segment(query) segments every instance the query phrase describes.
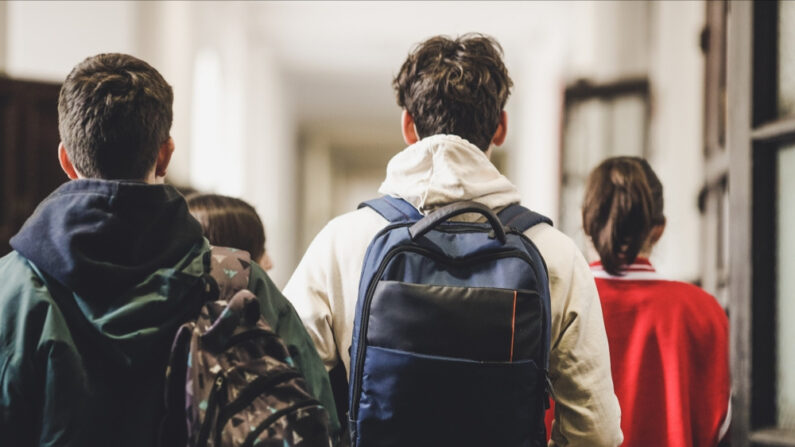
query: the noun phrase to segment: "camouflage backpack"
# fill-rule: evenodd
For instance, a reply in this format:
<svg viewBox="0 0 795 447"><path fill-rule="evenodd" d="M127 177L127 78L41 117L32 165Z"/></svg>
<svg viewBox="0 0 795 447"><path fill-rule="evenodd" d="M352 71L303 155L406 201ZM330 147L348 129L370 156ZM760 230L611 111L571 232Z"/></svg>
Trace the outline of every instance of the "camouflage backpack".
<svg viewBox="0 0 795 447"><path fill-rule="evenodd" d="M301 374L294 366L286 346L261 315L257 298L247 289L251 262L248 252L213 246L211 254L211 275L206 277L204 293L208 295L198 317L180 326L175 337L166 374L166 417L161 442L163 446L293 446L312 447L329 445L328 413L311 395Z"/></svg>

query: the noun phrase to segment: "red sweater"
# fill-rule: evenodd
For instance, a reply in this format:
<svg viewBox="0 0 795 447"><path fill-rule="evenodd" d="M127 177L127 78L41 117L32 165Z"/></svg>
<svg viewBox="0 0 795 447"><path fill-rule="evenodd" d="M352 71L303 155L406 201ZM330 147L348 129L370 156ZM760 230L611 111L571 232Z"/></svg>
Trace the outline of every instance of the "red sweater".
<svg viewBox="0 0 795 447"><path fill-rule="evenodd" d="M612 375L622 414L621 427L624 437L623 447L687 447L716 446L726 432L730 418L730 386L728 356L728 321L725 313L713 297L697 287L686 283L665 280L658 275L648 260L639 258L633 265L626 267L622 276L610 276L598 262L591 265L601 300L610 351ZM547 430L551 421L551 411L547 418Z"/></svg>

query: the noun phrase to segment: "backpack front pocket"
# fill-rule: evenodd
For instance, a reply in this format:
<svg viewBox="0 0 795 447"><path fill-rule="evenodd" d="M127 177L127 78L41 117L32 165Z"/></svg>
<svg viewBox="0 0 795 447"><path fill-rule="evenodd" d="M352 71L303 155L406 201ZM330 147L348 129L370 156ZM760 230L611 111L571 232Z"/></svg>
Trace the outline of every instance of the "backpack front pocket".
<svg viewBox="0 0 795 447"><path fill-rule="evenodd" d="M380 281L374 292L369 317L366 341L368 345L422 354L492 362L512 361L538 358L542 341L542 305L537 294L526 290L514 290L492 287L469 287L416 284L394 281Z"/></svg>
<svg viewBox="0 0 795 447"><path fill-rule="evenodd" d="M532 360L509 362L484 362L420 354L372 346L368 346L365 356L361 399L359 403L359 423L356 429L362 446L524 446L530 440L535 428L532 422L540 420L544 407L533 397L538 395L538 388L543 386L542 373Z"/></svg>

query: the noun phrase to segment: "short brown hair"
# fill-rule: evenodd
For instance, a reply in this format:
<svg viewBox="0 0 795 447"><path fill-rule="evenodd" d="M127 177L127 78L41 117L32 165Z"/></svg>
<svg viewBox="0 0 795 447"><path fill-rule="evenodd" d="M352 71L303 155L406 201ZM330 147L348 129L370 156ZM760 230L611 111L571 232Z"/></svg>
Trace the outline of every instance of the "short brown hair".
<svg viewBox="0 0 795 447"><path fill-rule="evenodd" d="M186 198L190 212L201 225L204 235L212 245L235 248L248 251L253 261L258 262L264 256L266 238L263 224L255 210L249 203L237 198L214 194L195 194Z"/></svg>
<svg viewBox="0 0 795 447"><path fill-rule="evenodd" d="M453 134L464 138L484 151L488 150L513 83L502 60L502 48L494 38L480 34L470 33L454 39L444 36L435 36L417 45L407 57L393 83L397 96L398 105L406 109L413 119L420 137L424 137L436 134Z"/></svg>
<svg viewBox="0 0 795 447"><path fill-rule="evenodd" d="M586 186L586 191L582 211L583 227L586 234L590 236L604 268L610 274L619 275L621 266L632 264L655 226L665 223L662 184L646 160L638 157L629 157L623 156L606 159L590 173Z"/></svg>
<svg viewBox="0 0 795 447"><path fill-rule="evenodd" d="M154 166L160 146L168 140L172 121L173 91L157 70L141 60L127 54L109 53L89 57L73 68L62 86L58 100L59 130L61 139L74 166L83 175L91 178L140 180L145 178Z"/></svg>

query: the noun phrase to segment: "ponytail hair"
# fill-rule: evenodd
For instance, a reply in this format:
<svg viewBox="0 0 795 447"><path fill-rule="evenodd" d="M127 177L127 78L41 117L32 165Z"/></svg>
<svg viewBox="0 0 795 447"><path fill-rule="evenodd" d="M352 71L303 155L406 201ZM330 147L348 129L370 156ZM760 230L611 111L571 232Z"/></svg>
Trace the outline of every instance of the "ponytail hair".
<svg viewBox="0 0 795 447"><path fill-rule="evenodd" d="M643 247L654 227L664 224L662 184L647 162L643 158L622 156L606 159L590 173L586 186L586 191L582 211L583 227L585 232L591 239L600 257L603 268L612 275L620 275L622 266L632 264Z"/></svg>

